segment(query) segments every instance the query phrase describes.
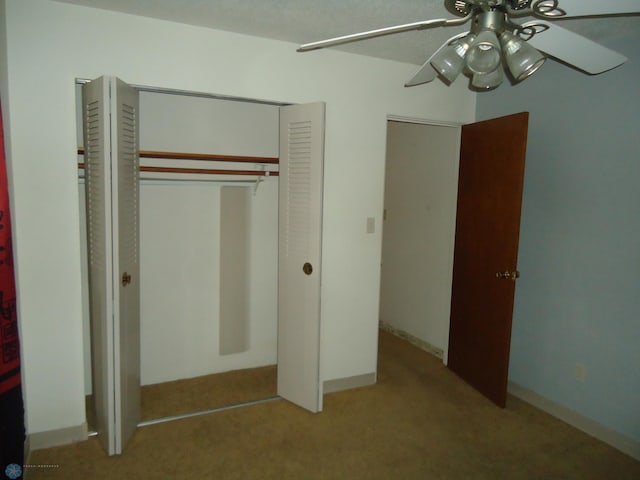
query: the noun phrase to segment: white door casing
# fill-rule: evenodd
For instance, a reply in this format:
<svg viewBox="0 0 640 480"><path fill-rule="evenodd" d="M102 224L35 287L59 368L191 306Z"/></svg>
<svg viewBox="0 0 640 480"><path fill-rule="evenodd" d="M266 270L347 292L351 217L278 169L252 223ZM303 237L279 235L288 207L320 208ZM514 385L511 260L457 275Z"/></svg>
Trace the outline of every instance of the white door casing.
<svg viewBox="0 0 640 480"><path fill-rule="evenodd" d="M137 91L114 77L102 77L83 86L84 108L88 248L94 391L98 437L109 455L122 453L127 441L135 430L140 417L139 236L138 123ZM325 104L282 106L280 125L280 155L278 341L278 395L312 412L322 411L322 389L320 369L320 308L323 170Z"/></svg>

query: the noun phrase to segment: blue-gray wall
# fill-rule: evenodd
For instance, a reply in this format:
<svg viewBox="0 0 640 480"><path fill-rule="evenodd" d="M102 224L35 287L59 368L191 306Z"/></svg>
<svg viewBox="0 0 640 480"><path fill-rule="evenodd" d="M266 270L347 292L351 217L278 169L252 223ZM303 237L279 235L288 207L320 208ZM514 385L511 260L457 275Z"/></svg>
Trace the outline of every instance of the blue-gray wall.
<svg viewBox="0 0 640 480"><path fill-rule="evenodd" d="M598 76L588 76L550 60L534 76L514 87L505 84L493 92L478 94L477 118L481 120L519 111L530 111L530 121L519 261L522 276L517 287L513 326L510 380L598 422L636 441L640 441L640 75L640 30L629 37L608 39L606 45L628 56L631 60L622 67ZM582 383L576 379L576 364L586 367L586 377Z"/></svg>

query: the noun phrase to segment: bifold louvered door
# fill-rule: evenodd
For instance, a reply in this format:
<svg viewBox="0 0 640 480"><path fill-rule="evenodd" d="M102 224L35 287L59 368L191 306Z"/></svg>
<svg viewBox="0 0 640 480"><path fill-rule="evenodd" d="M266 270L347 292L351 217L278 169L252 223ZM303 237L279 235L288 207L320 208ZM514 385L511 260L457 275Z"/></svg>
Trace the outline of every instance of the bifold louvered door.
<svg viewBox="0 0 640 480"><path fill-rule="evenodd" d="M114 77L101 77L83 86L83 109L85 152L85 181L88 247L89 295L91 326L93 389L98 437L109 455L122 453L124 446L135 430L140 418L140 326L139 303L139 240L138 95L136 90Z"/></svg>
<svg viewBox="0 0 640 480"><path fill-rule="evenodd" d="M320 368L320 309L322 210L325 103L315 103L282 107L280 113L279 235L278 332L278 376L277 387L278 395L312 412L322 411L322 390Z"/></svg>

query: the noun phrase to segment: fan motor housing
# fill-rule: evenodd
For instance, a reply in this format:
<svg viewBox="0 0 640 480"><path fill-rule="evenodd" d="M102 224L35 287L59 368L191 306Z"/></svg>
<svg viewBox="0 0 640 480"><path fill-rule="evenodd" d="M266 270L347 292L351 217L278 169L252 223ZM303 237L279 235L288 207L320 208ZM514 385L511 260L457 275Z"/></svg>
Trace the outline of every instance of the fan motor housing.
<svg viewBox="0 0 640 480"><path fill-rule="evenodd" d="M445 0L445 6L448 11L455 15L463 17L468 15L475 9L484 7L490 9L498 8L507 6L512 10L519 10L529 8L532 0Z"/></svg>

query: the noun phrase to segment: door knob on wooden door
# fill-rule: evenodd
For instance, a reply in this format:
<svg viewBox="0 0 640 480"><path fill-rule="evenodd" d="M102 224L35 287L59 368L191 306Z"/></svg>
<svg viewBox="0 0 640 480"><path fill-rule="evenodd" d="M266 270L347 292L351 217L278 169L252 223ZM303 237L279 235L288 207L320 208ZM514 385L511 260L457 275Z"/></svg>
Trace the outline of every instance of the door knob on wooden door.
<svg viewBox="0 0 640 480"><path fill-rule="evenodd" d="M496 278L501 279L510 279L514 281L520 277L520 272L516 270L512 272L507 271L503 272L497 272L496 274Z"/></svg>
<svg viewBox="0 0 640 480"><path fill-rule="evenodd" d="M308 262L306 262L303 266L303 272L307 275L311 275L312 271L313 273L313 269L312 265Z"/></svg>

